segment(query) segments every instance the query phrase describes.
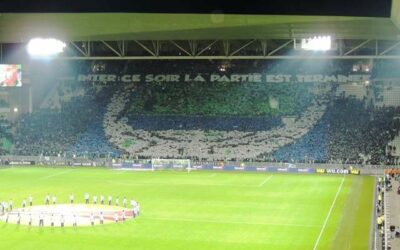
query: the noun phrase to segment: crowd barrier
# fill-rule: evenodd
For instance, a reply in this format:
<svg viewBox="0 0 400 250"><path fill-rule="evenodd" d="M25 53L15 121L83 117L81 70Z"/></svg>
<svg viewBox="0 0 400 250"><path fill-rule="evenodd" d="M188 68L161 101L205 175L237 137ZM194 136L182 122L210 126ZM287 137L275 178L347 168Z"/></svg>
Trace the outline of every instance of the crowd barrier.
<svg viewBox="0 0 400 250"><path fill-rule="evenodd" d="M192 162L192 168L200 170L240 171L289 173L322 174L349 174L356 175L360 174L373 175L379 175L385 173L400 173L400 168L397 166L388 166L366 165L353 164L315 163L294 163L272 162L249 162L245 163L241 162ZM151 160L147 159L119 159L99 158L95 159L79 158L53 157L33 156L0 156L0 166L28 166L32 165L55 166L91 167L109 167L113 168L140 169L144 170L152 168Z"/></svg>

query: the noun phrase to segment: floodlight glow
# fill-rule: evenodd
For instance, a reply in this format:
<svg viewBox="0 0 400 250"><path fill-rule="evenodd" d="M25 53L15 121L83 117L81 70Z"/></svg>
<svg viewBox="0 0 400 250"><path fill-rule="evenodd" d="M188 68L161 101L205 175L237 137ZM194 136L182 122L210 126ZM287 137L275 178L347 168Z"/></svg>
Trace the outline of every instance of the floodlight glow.
<svg viewBox="0 0 400 250"><path fill-rule="evenodd" d="M64 48L67 47L65 43L59 40L52 38L35 38L30 40L27 46L27 50L30 55L40 57L44 57L53 56L63 52Z"/></svg>
<svg viewBox="0 0 400 250"><path fill-rule="evenodd" d="M302 39L301 44L301 48L305 50L320 51L326 51L331 49L332 42L330 36L314 36L316 37L306 39Z"/></svg>

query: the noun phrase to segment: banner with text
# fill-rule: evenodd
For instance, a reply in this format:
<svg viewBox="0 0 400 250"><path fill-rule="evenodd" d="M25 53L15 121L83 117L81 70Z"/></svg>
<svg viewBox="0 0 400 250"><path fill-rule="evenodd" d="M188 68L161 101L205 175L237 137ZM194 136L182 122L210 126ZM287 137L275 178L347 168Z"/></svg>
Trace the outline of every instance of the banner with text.
<svg viewBox="0 0 400 250"><path fill-rule="evenodd" d="M121 75L117 74L79 74L76 81L83 82L116 83L163 83L186 82L200 82L246 83L351 83L355 82L359 83L369 81L371 76L366 74L351 74L347 75L341 74L333 75L311 74L297 74L293 75L289 74L262 74L258 73L238 74L233 73L229 74L203 73L196 73L192 74L125 74Z"/></svg>

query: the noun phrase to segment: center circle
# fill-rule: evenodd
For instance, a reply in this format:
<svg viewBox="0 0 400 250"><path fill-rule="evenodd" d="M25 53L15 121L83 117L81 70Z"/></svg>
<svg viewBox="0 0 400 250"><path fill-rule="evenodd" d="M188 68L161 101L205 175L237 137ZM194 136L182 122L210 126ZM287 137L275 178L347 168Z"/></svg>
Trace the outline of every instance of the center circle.
<svg viewBox="0 0 400 250"><path fill-rule="evenodd" d="M76 227L106 224L113 223L122 223L128 220L136 217L134 209L129 209L124 207L95 204L58 204L56 205L41 205L15 209L11 211L0 214L0 220L9 223L33 226L56 227Z"/></svg>

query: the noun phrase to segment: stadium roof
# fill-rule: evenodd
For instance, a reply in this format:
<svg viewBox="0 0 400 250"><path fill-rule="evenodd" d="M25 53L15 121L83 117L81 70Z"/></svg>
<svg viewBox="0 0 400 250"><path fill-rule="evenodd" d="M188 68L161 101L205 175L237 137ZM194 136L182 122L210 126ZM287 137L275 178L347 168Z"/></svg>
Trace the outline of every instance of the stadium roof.
<svg viewBox="0 0 400 250"><path fill-rule="evenodd" d="M6 13L0 14L0 43L23 43L36 36L56 36L66 41L123 40L196 40L219 39L287 39L308 37L312 35L329 34L338 39L366 39L397 40L400 33L400 0L392 0L391 13L388 12L390 1L382 1L380 5L375 2L367 2L357 4L360 14L369 16L364 17L348 16L350 14L359 14L355 11L349 10L353 5L339 2L334 5L319 4L314 7L305 4L301 4L297 1L284 0L289 4L275 3L277 10L270 8L269 13L288 13L290 8L300 9L298 13L314 13L320 8L320 15L325 13L334 14L342 13L347 16L278 15L199 14L183 14L177 13L171 14L149 13ZM58 6L58 5L42 5L42 9ZM257 3L261 11L265 6L260 3ZM137 5L127 5L125 0L125 8ZM17 5L20 7L9 10L22 8L26 5ZM8 4L2 7L7 11ZM105 1L98 0L100 5ZM378 8L372 11L368 8ZM155 11L160 9L154 6ZM200 7L193 2L194 6ZM377 13L374 17L373 12ZM233 8L234 4L229 6Z"/></svg>
<svg viewBox="0 0 400 250"><path fill-rule="evenodd" d="M399 34L400 8L399 0L393 0L392 17L349 17L327 16L296 16L274 15L192 14L157 14L127 13L28 13L10 13L0 14L0 43L23 43L36 36L49 36L61 38L67 41L108 40L194 40L217 39L282 39L299 38L322 34L329 34L336 38L345 39L370 39L397 40Z"/></svg>
<svg viewBox="0 0 400 250"><path fill-rule="evenodd" d="M234 11L223 14L217 11L208 14L188 13L140 13L107 12L97 13L24 13L16 12L0 13L0 59L12 57L16 58L23 53L21 49L32 37L51 37L58 38L68 43L67 49L60 58L86 60L117 59L244 59L304 58L375 58L400 59L400 0L384 0L381 5L370 5L375 2L366 0L359 6L357 2L341 12L341 6L320 4L321 15L313 15L317 12L308 5L296 15L286 15L290 9L282 9L278 12L264 12L269 14L238 14ZM296 49L300 39L318 35L330 35L335 41L334 48L328 53L321 54L305 53ZM279 0L298 2L290 7L297 9L300 0ZM244 13L258 13L253 10ZM339 13L347 16L333 16ZM359 13L355 10L358 5L360 9ZM59 5L43 5L53 7ZM287 6L281 3L281 7ZM106 0L95 0L102 2ZM277 13L281 15L271 15Z"/></svg>

